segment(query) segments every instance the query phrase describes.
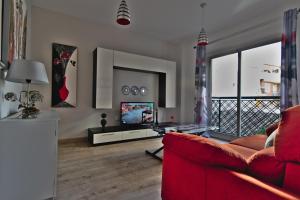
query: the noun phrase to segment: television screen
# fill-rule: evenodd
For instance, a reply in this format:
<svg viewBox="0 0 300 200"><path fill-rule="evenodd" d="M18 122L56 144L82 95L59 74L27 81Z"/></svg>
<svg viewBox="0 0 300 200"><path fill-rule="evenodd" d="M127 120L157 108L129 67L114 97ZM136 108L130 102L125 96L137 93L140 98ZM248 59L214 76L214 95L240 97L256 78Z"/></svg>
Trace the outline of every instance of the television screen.
<svg viewBox="0 0 300 200"><path fill-rule="evenodd" d="M121 105L121 118L120 120L122 125L131 124L140 124L153 123L154 121L154 102L122 102Z"/></svg>

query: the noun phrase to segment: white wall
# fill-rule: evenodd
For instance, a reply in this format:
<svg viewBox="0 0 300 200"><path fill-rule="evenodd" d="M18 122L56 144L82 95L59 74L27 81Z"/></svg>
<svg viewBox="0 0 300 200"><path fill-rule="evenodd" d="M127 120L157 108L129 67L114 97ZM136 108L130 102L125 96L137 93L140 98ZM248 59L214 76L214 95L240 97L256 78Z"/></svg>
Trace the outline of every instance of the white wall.
<svg viewBox="0 0 300 200"><path fill-rule="evenodd" d="M60 138L69 138L86 136L87 128L98 126L100 119L100 113L105 112L108 114L108 125L114 125L119 123L115 116L117 114L112 110L96 110L92 108L92 52L96 47L100 47L128 52L148 56L172 60L179 62L177 68L180 68L179 55L179 49L177 46L154 39L149 38L142 35L130 32L130 28L114 27L108 26L86 21L36 7L32 7L32 58L45 63L50 82L52 78L51 73L52 66L51 61L52 52L51 45L54 42L64 44L77 46L79 51L78 64L78 84L77 89L78 95L77 100L78 104L77 108L63 108L55 109L60 113L61 119L60 134ZM43 93L44 97L44 101L40 107L44 109L50 109L51 103L51 83L47 86L35 87ZM177 109L162 109L159 114L164 121L168 121L171 115L177 116Z"/></svg>
<svg viewBox="0 0 300 200"><path fill-rule="evenodd" d="M125 70L114 69L114 73L113 78L114 76L113 93L113 106L114 118L119 124L120 110L120 102L155 102L157 106L158 100L158 74L142 72L138 72ZM139 87L140 88L142 86L147 87L148 91L146 96L139 95L131 95L133 94L126 95L122 94L121 90L123 85L126 85L130 87L135 86ZM161 121L162 119L158 120Z"/></svg>

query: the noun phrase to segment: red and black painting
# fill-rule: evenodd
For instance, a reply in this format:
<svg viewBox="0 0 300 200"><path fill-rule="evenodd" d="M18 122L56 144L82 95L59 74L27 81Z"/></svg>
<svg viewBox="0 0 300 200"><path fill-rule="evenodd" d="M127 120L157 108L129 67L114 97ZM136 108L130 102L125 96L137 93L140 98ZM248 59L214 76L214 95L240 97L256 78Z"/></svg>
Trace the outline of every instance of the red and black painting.
<svg viewBox="0 0 300 200"><path fill-rule="evenodd" d="M77 93L77 58L78 52L77 47L53 43L52 50L52 104L53 107L76 107Z"/></svg>

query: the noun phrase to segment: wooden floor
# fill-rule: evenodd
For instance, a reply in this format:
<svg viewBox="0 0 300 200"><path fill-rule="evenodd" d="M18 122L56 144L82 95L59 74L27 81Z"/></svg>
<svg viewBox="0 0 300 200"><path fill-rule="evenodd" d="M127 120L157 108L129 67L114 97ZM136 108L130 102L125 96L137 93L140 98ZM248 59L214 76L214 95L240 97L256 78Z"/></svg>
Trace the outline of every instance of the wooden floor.
<svg viewBox="0 0 300 200"><path fill-rule="evenodd" d="M57 199L60 200L145 200L160 200L161 174L162 163L145 154L145 149L154 149L161 146L161 139L152 139L148 140L94 147L88 147L87 142L82 142L59 144L58 179Z"/></svg>

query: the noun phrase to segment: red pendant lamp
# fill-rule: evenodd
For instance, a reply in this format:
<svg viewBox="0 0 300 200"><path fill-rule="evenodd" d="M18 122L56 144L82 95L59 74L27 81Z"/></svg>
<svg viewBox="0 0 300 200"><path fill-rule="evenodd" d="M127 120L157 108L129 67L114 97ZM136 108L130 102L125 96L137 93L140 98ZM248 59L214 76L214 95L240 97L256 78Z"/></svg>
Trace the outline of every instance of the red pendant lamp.
<svg viewBox="0 0 300 200"><path fill-rule="evenodd" d="M130 15L129 10L127 4L125 0L122 0L119 7L117 15L117 20L116 20L118 24L125 26L130 24Z"/></svg>
<svg viewBox="0 0 300 200"><path fill-rule="evenodd" d="M203 29L204 23L204 16L205 18L204 8L208 5L205 2L203 3L201 3L200 6L202 10L202 27L198 37L198 41L197 45L200 46L204 46L208 45L208 37L206 32L204 28Z"/></svg>

